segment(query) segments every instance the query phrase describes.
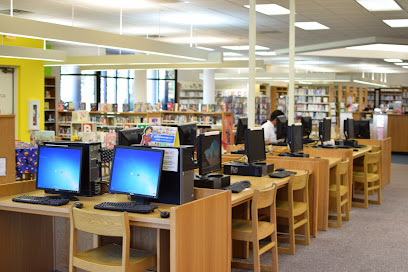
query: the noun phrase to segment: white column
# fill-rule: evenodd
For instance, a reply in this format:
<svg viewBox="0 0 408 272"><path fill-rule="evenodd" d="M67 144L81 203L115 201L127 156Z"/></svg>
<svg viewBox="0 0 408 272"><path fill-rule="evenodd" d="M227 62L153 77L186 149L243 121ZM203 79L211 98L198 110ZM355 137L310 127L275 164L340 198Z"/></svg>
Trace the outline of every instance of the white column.
<svg viewBox="0 0 408 272"><path fill-rule="evenodd" d="M215 104L215 70L213 69L204 69L203 78L203 104Z"/></svg>
<svg viewBox="0 0 408 272"><path fill-rule="evenodd" d="M255 88L256 80L255 82L256 71L255 67L256 63L255 55L256 35L256 0L250 0L249 23L249 85L247 106L248 122L248 128L254 127L255 123Z"/></svg>
<svg viewBox="0 0 408 272"><path fill-rule="evenodd" d="M289 76L288 105L288 125L292 125L294 122L294 90L295 68L294 64L295 60L295 0L290 0L290 13L289 36Z"/></svg>
<svg viewBox="0 0 408 272"><path fill-rule="evenodd" d="M134 89L135 87L134 94L134 101L137 102L147 102L147 71L145 70L135 70L134 73Z"/></svg>

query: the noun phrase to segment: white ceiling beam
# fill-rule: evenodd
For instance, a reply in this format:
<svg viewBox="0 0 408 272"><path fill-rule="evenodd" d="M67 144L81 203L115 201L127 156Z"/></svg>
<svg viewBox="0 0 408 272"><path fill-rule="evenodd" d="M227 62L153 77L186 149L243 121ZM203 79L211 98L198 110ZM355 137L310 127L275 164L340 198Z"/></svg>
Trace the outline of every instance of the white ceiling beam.
<svg viewBox="0 0 408 272"><path fill-rule="evenodd" d="M208 60L208 51L191 47L137 37L129 36L89 29L74 27L55 24L4 15L0 15L0 33L10 35L32 38L86 45L134 51L170 56L176 56L188 59L201 60L203 61Z"/></svg>
<svg viewBox="0 0 408 272"><path fill-rule="evenodd" d="M62 62L66 60L66 55L64 51L47 49L33 48L14 46L0 45L0 57L11 58L23 59L40 60L45 61Z"/></svg>
<svg viewBox="0 0 408 272"><path fill-rule="evenodd" d="M408 53L400 52L379 51L373 50L358 50L352 49L354 50L346 49L334 49L332 50L327 50L311 52L303 53L298 54L301 55L316 56L335 57L354 58L387 59L408 59Z"/></svg>

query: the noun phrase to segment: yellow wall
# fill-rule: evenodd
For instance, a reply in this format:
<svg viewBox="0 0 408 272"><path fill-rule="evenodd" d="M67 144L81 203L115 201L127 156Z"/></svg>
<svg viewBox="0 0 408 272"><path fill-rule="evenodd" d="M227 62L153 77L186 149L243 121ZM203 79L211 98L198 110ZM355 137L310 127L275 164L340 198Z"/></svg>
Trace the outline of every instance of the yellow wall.
<svg viewBox="0 0 408 272"><path fill-rule="evenodd" d="M28 100L40 100L40 129L44 130L44 62L42 61L5 58L0 58L0 66L15 66L17 73L17 83L18 99L17 103L18 111L17 123L18 131L18 135L16 135L16 139L26 142L30 141L28 126ZM6 45L20 46L42 48L44 43L40 40L36 40L23 38L9 39L3 36L3 44Z"/></svg>

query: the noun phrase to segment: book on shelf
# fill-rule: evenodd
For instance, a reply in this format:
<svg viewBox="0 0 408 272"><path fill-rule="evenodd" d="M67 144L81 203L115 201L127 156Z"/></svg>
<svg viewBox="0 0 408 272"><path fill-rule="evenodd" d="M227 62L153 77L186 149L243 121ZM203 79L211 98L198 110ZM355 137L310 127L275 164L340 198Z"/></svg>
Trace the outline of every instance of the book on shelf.
<svg viewBox="0 0 408 272"><path fill-rule="evenodd" d="M162 108L162 104L160 103L155 103L153 111L158 112L159 110L160 112Z"/></svg>
<svg viewBox="0 0 408 272"><path fill-rule="evenodd" d="M99 110L102 112L107 112L108 110L108 108L107 103L101 103L99 104L100 108Z"/></svg>
<svg viewBox="0 0 408 272"><path fill-rule="evenodd" d="M187 111L188 109L188 105L184 104L180 104L179 106L179 110L182 111Z"/></svg>
<svg viewBox="0 0 408 272"><path fill-rule="evenodd" d="M90 105L91 111L98 111L98 103L91 103Z"/></svg>
<svg viewBox="0 0 408 272"><path fill-rule="evenodd" d="M44 109L47 110L49 109L49 102L44 102Z"/></svg>
<svg viewBox="0 0 408 272"><path fill-rule="evenodd" d="M142 112L142 105L144 104L140 103L134 103L133 111L136 112Z"/></svg>
<svg viewBox="0 0 408 272"><path fill-rule="evenodd" d="M118 105L119 104L116 103L112 104L112 112L118 112Z"/></svg>
<svg viewBox="0 0 408 272"><path fill-rule="evenodd" d="M170 111L174 111L174 103L167 103L167 110Z"/></svg>
<svg viewBox="0 0 408 272"><path fill-rule="evenodd" d="M174 107L174 111L179 111L179 104L177 103L175 103Z"/></svg>
<svg viewBox="0 0 408 272"><path fill-rule="evenodd" d="M78 106L78 110L86 110L86 103L84 102L79 102Z"/></svg>
<svg viewBox="0 0 408 272"><path fill-rule="evenodd" d="M45 98L51 98L51 91L47 90L45 92Z"/></svg>
<svg viewBox="0 0 408 272"><path fill-rule="evenodd" d="M149 112L153 112L153 108L154 109L152 105L149 103L143 103L142 112L144 111Z"/></svg>
<svg viewBox="0 0 408 272"><path fill-rule="evenodd" d="M106 148L111 149L113 149L116 144L117 140L116 141L117 137L116 133L106 133L105 140L106 144Z"/></svg>
<svg viewBox="0 0 408 272"><path fill-rule="evenodd" d="M64 103L62 102L58 102L58 111L64 111Z"/></svg>
<svg viewBox="0 0 408 272"><path fill-rule="evenodd" d="M122 111L125 112L129 112L129 105L127 104L123 104L122 107Z"/></svg>
<svg viewBox="0 0 408 272"><path fill-rule="evenodd" d="M67 102L67 110L71 111L75 111L75 103L73 102Z"/></svg>
<svg viewBox="0 0 408 272"><path fill-rule="evenodd" d="M106 112L112 112L113 110L113 104L109 103L107 103L106 106Z"/></svg>
<svg viewBox="0 0 408 272"><path fill-rule="evenodd" d="M208 112L208 105L206 104L202 104L202 106L201 111L204 112Z"/></svg>

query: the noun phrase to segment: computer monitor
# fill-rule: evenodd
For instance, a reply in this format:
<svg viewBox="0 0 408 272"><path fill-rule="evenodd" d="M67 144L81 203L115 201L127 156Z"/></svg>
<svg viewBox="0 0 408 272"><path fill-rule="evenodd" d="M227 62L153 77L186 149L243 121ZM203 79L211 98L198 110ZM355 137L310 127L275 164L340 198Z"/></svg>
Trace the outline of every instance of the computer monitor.
<svg viewBox="0 0 408 272"><path fill-rule="evenodd" d="M331 137L331 119L327 118L325 118L320 122L319 123L319 136L322 143L323 145L323 142L330 141Z"/></svg>
<svg viewBox="0 0 408 272"><path fill-rule="evenodd" d="M237 123L237 129L235 137L235 145L242 144L244 144L244 134L248 127L248 118L246 117L239 117Z"/></svg>
<svg viewBox="0 0 408 272"><path fill-rule="evenodd" d="M112 193L126 194L131 195L132 200L142 203L149 203L149 199L157 199L158 195L160 182L164 151L155 149L149 149L141 147L137 147L115 146L113 163L111 172L111 176L109 190Z"/></svg>
<svg viewBox="0 0 408 272"><path fill-rule="evenodd" d="M277 117L277 129L276 133L277 135L277 139L285 139L286 141L287 135L287 130L288 122L286 116L282 115Z"/></svg>
<svg viewBox="0 0 408 272"><path fill-rule="evenodd" d="M303 117L302 115L301 120L301 121L303 129L303 137L305 137L309 138L310 135L312 130L312 117L307 116Z"/></svg>
<svg viewBox="0 0 408 272"><path fill-rule="evenodd" d="M364 139L370 139L370 124L369 120L357 120L359 121L354 120L354 134L355 138Z"/></svg>
<svg viewBox="0 0 408 272"><path fill-rule="evenodd" d="M199 169L199 174L203 176L213 172L221 170L221 136L220 132L210 132L208 133L199 135L197 139L197 157Z"/></svg>
<svg viewBox="0 0 408 272"><path fill-rule="evenodd" d="M346 138L346 140L355 138L354 127L354 120L349 118L345 120L344 121L344 134Z"/></svg>
<svg viewBox="0 0 408 272"><path fill-rule="evenodd" d="M196 143L197 123L193 122L189 122L191 123L175 124L166 124L166 126L177 127L178 129L179 138L180 142L180 145L196 145Z"/></svg>
<svg viewBox="0 0 408 272"><path fill-rule="evenodd" d="M248 163L252 163L254 162L267 160L266 159L264 139L264 133L263 128L253 128L251 129L247 129L245 132L245 146L246 154L248 158Z"/></svg>
<svg viewBox="0 0 408 272"><path fill-rule="evenodd" d="M80 147L54 146L48 146L40 145L38 149L37 172L36 189L49 190L60 194L62 198L67 198L73 200L78 200L73 197L74 194L80 194L81 182L81 177L83 154L83 149Z"/></svg>
<svg viewBox="0 0 408 272"><path fill-rule="evenodd" d="M291 151L291 153L295 153L299 152L303 150L303 143L302 139L303 131L302 125L298 124L294 124L294 125L288 127L288 140Z"/></svg>
<svg viewBox="0 0 408 272"><path fill-rule="evenodd" d="M130 146L134 144L140 144L144 133L144 128L132 128L128 129L125 129L118 131L118 144L122 146Z"/></svg>

